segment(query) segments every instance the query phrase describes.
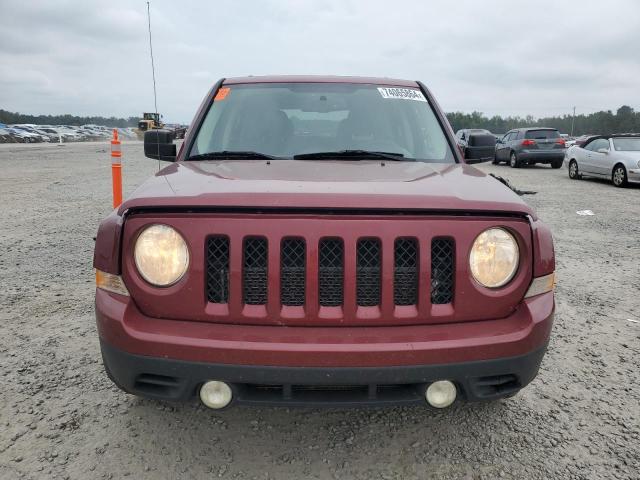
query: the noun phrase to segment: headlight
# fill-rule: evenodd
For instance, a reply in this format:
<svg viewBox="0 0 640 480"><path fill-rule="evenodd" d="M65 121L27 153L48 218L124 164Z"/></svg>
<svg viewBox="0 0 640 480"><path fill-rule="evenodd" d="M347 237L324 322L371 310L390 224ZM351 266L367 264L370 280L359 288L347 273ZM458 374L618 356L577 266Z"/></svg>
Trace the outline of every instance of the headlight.
<svg viewBox="0 0 640 480"><path fill-rule="evenodd" d="M514 237L503 228L490 228L481 233L474 241L469 260L471 271L474 279L482 285L489 288L495 288L503 286L509 282L515 274L518 266L519 256L518 246Z"/></svg>
<svg viewBox="0 0 640 480"><path fill-rule="evenodd" d="M180 234L174 229L166 225L157 224L146 228L138 237L135 245L134 258L137 269L141 276L148 282L156 286L168 286L178 281L186 272L189 262L189 254L186 243Z"/></svg>

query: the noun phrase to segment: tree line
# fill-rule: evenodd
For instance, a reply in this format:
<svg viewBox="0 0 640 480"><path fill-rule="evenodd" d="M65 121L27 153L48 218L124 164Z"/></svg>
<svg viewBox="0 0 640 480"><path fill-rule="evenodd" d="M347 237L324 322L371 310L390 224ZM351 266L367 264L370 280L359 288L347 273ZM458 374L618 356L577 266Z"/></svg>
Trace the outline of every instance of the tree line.
<svg viewBox="0 0 640 480"><path fill-rule="evenodd" d="M114 117L90 116L84 117L67 114L61 115L31 115L8 111L0 109L0 123L9 124L28 124L51 125L67 125L78 126L88 124L92 124L101 125L109 127L134 127L138 125L139 117L118 118Z"/></svg>
<svg viewBox="0 0 640 480"><path fill-rule="evenodd" d="M597 134L628 133L633 132L640 133L640 112L635 112L633 108L625 105L617 109L615 113L611 111L601 111L593 113L576 115L574 119L573 115L554 116L546 117L537 119L530 115L525 117L513 116L504 117L496 116L488 117L479 112L473 112L469 114L460 112L448 113L447 117L454 131L464 128L475 128L486 129L494 133L505 133L514 128L535 126L556 128L562 133L571 134L572 124L574 137L585 134Z"/></svg>
<svg viewBox="0 0 640 480"><path fill-rule="evenodd" d="M531 126L550 127L556 128L562 133L571 133L572 122L574 136L591 133L596 134L602 134L640 132L640 112L635 112L633 108L625 105L617 109L615 113L611 111L602 111L589 114L576 115L574 120L572 115L538 118L529 115L525 117L513 116L504 117L498 116L487 117L480 112L465 113L459 112L448 113L447 117L455 131L464 128L479 128L486 129L494 133L504 133L514 128ZM7 111L0 109L0 123L13 124L26 123L60 125L73 125L96 124L111 127L136 127L140 117L121 118L96 116L84 117L67 114L63 115L30 115Z"/></svg>

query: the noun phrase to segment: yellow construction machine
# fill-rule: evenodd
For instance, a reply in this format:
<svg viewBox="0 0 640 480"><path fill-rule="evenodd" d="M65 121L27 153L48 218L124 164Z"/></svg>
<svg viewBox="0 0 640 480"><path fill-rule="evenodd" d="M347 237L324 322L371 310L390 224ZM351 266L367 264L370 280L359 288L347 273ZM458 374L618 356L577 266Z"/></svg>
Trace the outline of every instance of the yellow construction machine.
<svg viewBox="0 0 640 480"><path fill-rule="evenodd" d="M139 140L143 140L144 136L144 132L151 129L159 129L165 127L161 120L161 116L157 113L143 113L143 117L138 123L138 127L136 130L136 134Z"/></svg>

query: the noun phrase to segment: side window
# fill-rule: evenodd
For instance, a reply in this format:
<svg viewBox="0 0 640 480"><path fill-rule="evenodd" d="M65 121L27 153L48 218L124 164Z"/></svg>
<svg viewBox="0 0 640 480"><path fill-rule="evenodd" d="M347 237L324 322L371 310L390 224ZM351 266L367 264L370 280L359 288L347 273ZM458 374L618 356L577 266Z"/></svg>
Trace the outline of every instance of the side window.
<svg viewBox="0 0 640 480"><path fill-rule="evenodd" d="M506 141L509 142L515 140L515 135L516 137L517 132L510 132L507 137Z"/></svg>
<svg viewBox="0 0 640 480"><path fill-rule="evenodd" d="M524 138L525 134L525 132L523 131L519 131L517 134L517 139L519 140Z"/></svg>
<svg viewBox="0 0 640 480"><path fill-rule="evenodd" d="M609 141L606 139L596 139L588 144L585 148L587 150L592 151L596 151L603 148L608 150L609 148Z"/></svg>

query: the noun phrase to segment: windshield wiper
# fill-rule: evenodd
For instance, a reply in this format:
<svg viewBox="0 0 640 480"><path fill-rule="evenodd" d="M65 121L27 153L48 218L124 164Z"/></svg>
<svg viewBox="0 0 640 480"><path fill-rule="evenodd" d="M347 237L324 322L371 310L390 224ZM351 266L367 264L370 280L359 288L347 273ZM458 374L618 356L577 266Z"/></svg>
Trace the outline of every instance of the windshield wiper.
<svg viewBox="0 0 640 480"><path fill-rule="evenodd" d="M205 160L228 159L236 159L240 158L249 159L276 159L277 157L262 153L253 151L230 151L226 150L224 151L217 151L194 155L187 158L187 160Z"/></svg>
<svg viewBox="0 0 640 480"><path fill-rule="evenodd" d="M348 150L320 152L300 154L294 155L293 158L299 160L328 159L337 159L344 158L356 160L367 159L385 159L397 161L408 160L404 158L404 155L400 153L375 151L354 149L352 150Z"/></svg>

